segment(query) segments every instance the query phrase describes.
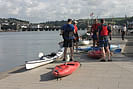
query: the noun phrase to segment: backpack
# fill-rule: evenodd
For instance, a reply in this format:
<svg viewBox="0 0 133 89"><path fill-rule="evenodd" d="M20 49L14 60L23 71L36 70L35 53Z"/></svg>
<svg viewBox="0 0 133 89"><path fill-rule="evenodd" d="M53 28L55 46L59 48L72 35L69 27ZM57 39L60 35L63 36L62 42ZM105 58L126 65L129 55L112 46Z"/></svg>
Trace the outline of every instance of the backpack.
<svg viewBox="0 0 133 89"><path fill-rule="evenodd" d="M101 36L108 36L108 29L106 25L101 25L100 37Z"/></svg>
<svg viewBox="0 0 133 89"><path fill-rule="evenodd" d="M64 38L63 36L64 39L68 39L68 40L73 38L74 32L69 24L67 24L65 29L64 30L63 34Z"/></svg>

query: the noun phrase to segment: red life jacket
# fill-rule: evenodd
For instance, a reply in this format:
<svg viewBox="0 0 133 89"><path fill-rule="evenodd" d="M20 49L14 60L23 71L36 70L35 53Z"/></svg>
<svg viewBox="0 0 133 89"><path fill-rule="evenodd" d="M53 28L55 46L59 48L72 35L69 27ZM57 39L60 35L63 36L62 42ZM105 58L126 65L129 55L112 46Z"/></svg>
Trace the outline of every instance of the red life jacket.
<svg viewBox="0 0 133 89"><path fill-rule="evenodd" d="M92 26L92 30L93 32L97 30L98 30L98 28L99 24L97 23L98 24L93 24Z"/></svg>
<svg viewBox="0 0 133 89"><path fill-rule="evenodd" d="M106 25L102 25L102 28L100 34L102 36L108 36L108 30Z"/></svg>
<svg viewBox="0 0 133 89"><path fill-rule="evenodd" d="M78 31L78 29L76 25L74 25L75 33L79 32Z"/></svg>
<svg viewBox="0 0 133 89"><path fill-rule="evenodd" d="M97 24L93 24L92 26L92 30L93 34L96 34L97 30L98 32L98 27L101 25L98 23Z"/></svg>

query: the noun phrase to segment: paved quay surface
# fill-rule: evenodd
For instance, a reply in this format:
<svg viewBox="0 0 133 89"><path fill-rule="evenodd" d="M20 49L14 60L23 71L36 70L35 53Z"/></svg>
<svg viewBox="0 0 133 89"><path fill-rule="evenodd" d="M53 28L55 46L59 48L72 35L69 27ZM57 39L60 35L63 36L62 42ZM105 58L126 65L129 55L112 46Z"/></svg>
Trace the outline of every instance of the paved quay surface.
<svg viewBox="0 0 133 89"><path fill-rule="evenodd" d="M62 78L62 80L58 80L58 82L52 75L52 69L57 65L61 63L52 63L32 70L26 71L24 67L22 66L20 66L20 67L7 72L9 73L1 79L0 82L0 89L133 89L133 62L132 57L128 57L122 54L114 54L112 58L113 58L113 61L111 62L99 62L98 60L89 58L87 57L87 53L77 53L79 54L75 54L75 60L77 60L81 62L82 66L76 71L72 74L68 76ZM126 48L125 46L127 41L123 41L119 38L114 38L112 42L112 43L119 44L122 48ZM125 50L127 49L122 49Z"/></svg>

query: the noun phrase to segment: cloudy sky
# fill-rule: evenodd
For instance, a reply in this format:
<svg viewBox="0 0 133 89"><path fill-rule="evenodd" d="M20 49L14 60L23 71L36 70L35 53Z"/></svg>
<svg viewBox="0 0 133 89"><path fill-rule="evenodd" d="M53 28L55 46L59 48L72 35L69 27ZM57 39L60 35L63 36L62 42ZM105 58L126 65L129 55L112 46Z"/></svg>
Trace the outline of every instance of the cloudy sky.
<svg viewBox="0 0 133 89"><path fill-rule="evenodd" d="M50 21L61 20L65 20L68 18L77 19L90 18L90 14L93 12L94 13L94 17L120 17L125 16L125 13L128 16L133 16L133 0L0 0L0 18L16 18L24 20L27 20L31 22L41 22Z"/></svg>

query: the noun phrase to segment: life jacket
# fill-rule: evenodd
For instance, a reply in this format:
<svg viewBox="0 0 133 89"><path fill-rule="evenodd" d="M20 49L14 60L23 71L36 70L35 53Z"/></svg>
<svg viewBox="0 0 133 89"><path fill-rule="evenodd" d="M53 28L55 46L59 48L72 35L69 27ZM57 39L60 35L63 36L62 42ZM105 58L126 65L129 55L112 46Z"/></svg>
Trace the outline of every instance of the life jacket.
<svg viewBox="0 0 133 89"><path fill-rule="evenodd" d="M97 34L96 33L100 24L98 22L97 24L93 24L92 26L92 30L93 34Z"/></svg>
<svg viewBox="0 0 133 89"><path fill-rule="evenodd" d="M78 31L78 29L76 25L74 25L75 33L79 32Z"/></svg>
<svg viewBox="0 0 133 89"><path fill-rule="evenodd" d="M100 37L101 36L108 36L108 30L107 25L101 25Z"/></svg>
<svg viewBox="0 0 133 89"><path fill-rule="evenodd" d="M63 38L69 40L69 39L73 39L74 33L73 29L72 28L69 24L67 24L64 30L63 34Z"/></svg>
<svg viewBox="0 0 133 89"><path fill-rule="evenodd" d="M74 25L75 32L74 33L75 40L78 40L79 38L78 33L78 29L76 25Z"/></svg>

